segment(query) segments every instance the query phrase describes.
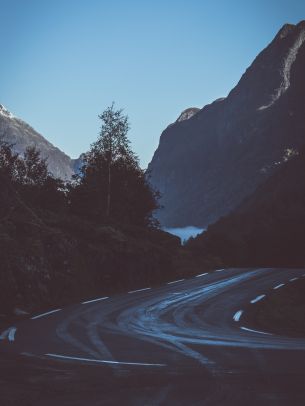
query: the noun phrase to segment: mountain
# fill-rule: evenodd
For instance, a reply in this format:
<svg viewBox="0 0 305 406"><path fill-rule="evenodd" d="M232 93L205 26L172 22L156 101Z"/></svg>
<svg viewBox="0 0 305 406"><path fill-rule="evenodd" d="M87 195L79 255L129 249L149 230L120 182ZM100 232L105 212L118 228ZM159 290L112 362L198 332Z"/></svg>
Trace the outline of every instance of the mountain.
<svg viewBox="0 0 305 406"><path fill-rule="evenodd" d="M305 20L296 25L287 24L283 26L273 40L257 57L241 78L237 85L226 98L221 98L188 116L183 120L178 120L166 128L161 135L159 145L148 168L150 173L152 186L162 192L161 204L163 208L157 214L162 225L169 227L178 227L190 225L204 227L233 210L281 165L291 154L295 154L305 142L305 83L304 79L305 63Z"/></svg>
<svg viewBox="0 0 305 406"><path fill-rule="evenodd" d="M200 111L200 109L195 107L191 107L193 108L188 108L183 111L180 115L176 121L177 122L179 122L190 119L192 117L198 112Z"/></svg>
<svg viewBox="0 0 305 406"><path fill-rule="evenodd" d="M22 155L28 146L36 146L38 150L40 150L42 157L47 158L47 162L49 170L55 177L58 177L64 180L69 180L80 165L79 159L72 159L59 149L54 146L24 121L16 117L3 106L0 103L0 140L5 141L13 145L13 150Z"/></svg>
<svg viewBox="0 0 305 406"><path fill-rule="evenodd" d="M245 199L241 205L230 214L220 219L214 224L208 227L207 231L195 239L189 242L188 246L194 254L200 256L217 258L217 263L220 259L223 265L230 266L255 266L304 267L305 263L304 245L305 241L305 148L298 155L293 157L285 163L249 197Z"/></svg>

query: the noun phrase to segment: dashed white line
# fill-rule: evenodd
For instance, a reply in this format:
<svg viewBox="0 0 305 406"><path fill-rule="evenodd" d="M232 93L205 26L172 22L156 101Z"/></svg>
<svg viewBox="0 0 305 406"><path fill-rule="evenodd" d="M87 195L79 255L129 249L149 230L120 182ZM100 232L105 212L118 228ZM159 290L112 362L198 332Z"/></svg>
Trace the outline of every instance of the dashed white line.
<svg viewBox="0 0 305 406"><path fill-rule="evenodd" d="M179 279L181 280L171 281L173 282L168 282L167 285L169 285L184 281L186 279Z"/></svg>
<svg viewBox="0 0 305 406"><path fill-rule="evenodd" d="M285 285L286 284L282 283L278 285L272 288L275 290L278 289Z"/></svg>
<svg viewBox="0 0 305 406"><path fill-rule="evenodd" d="M251 304L253 304L263 299L263 298L267 295L263 294L256 297L256 298L250 301Z"/></svg>
<svg viewBox="0 0 305 406"><path fill-rule="evenodd" d="M206 275L209 273L205 272L207 273L203 273L201 274L195 276L197 277L201 277Z"/></svg>
<svg viewBox="0 0 305 406"><path fill-rule="evenodd" d="M156 364L149 363L129 362L103 360L86 358L62 355L50 353L46 353L45 355L50 357L63 359L74 360L80 361L97 363L112 364L128 365L143 366L152 366L163 367L167 365L165 364L160 364L156 363Z"/></svg>
<svg viewBox="0 0 305 406"><path fill-rule="evenodd" d="M12 327L9 332L8 336L8 340L11 342L13 342L15 340L15 336L17 329L16 327Z"/></svg>
<svg viewBox="0 0 305 406"><path fill-rule="evenodd" d="M38 315L30 318L33 320L38 319L51 314L55 313L60 311L62 309L57 309L41 314Z"/></svg>
<svg viewBox="0 0 305 406"><path fill-rule="evenodd" d="M268 333L256 330L251 329L244 327L240 327L240 329L247 331L261 334L268 335L273 335L270 333Z"/></svg>
<svg viewBox="0 0 305 406"><path fill-rule="evenodd" d="M15 336L17 329L16 327L11 327L9 328L3 332L2 333L0 336L0 340L5 340L6 338L11 342L13 342L15 340Z"/></svg>
<svg viewBox="0 0 305 406"><path fill-rule="evenodd" d="M81 304L83 304L83 305L92 303L108 299L110 297L100 297L102 298L98 298L82 302Z"/></svg>
<svg viewBox="0 0 305 406"><path fill-rule="evenodd" d="M299 279L298 277L295 277L288 280L291 282L292 282Z"/></svg>
<svg viewBox="0 0 305 406"><path fill-rule="evenodd" d="M4 331L3 331L1 335L0 336L0 340L5 340L8 335L9 331L9 329L8 329Z"/></svg>
<svg viewBox="0 0 305 406"><path fill-rule="evenodd" d="M225 270L226 269L217 269L219 270L215 270L215 272L221 272Z"/></svg>
<svg viewBox="0 0 305 406"><path fill-rule="evenodd" d="M239 321L242 314L243 314L243 310L240 310L236 312L233 317L234 321L238 322Z"/></svg>
<svg viewBox="0 0 305 406"><path fill-rule="evenodd" d="M129 291L128 294L130 294L143 291L149 290L152 288L148 287L146 288L139 289L137 290Z"/></svg>

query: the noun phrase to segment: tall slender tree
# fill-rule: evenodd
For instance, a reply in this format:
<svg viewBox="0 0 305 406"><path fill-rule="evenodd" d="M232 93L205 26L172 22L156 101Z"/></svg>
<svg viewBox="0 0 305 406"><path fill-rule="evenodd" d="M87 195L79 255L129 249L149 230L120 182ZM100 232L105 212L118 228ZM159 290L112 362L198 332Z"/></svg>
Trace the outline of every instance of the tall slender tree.
<svg viewBox="0 0 305 406"><path fill-rule="evenodd" d="M134 161L135 157L129 146L129 141L127 137L129 126L128 117L123 114L122 109L116 110L113 102L112 105L105 110L99 117L102 122L101 128L98 140L92 145L91 155L90 160L94 162L99 158L103 157L106 161L107 173L107 198L106 215L109 219L111 212L112 180L112 168L115 162L121 159L125 161Z"/></svg>
<svg viewBox="0 0 305 406"><path fill-rule="evenodd" d="M91 145L91 150L84 156L84 164L77 179L76 185L70 191L71 208L73 212L98 221L111 221L141 225L153 224L152 212L158 207L158 194L151 189L147 180L145 172L140 168L138 158L131 149L127 135L129 128L128 118L121 109L116 109L114 103L98 116L102 122L98 140Z"/></svg>

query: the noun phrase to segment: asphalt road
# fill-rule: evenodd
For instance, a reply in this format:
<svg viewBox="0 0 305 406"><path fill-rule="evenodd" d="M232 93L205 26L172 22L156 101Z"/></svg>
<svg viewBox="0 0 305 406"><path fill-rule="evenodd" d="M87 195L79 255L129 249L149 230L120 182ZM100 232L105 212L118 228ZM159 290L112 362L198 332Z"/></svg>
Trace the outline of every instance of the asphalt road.
<svg viewBox="0 0 305 406"><path fill-rule="evenodd" d="M304 269L226 269L200 275L190 279L170 282L158 288L143 287L143 289L116 296L96 298L62 309L55 309L22 322L1 333L0 352L8 354L21 354L23 359L39 357L40 362L49 365L68 366L69 370L93 368L101 386L96 388L96 397L91 391L87 401L83 391L80 395L74 387L74 401L63 400L62 404L89 405L263 405L289 406L305 405L305 339L277 336L267 331L260 331L247 316L247 310L261 300L266 300L269 293L285 288L285 284L296 283L305 276ZM131 377L128 387L121 384L123 379L126 384L126 377ZM48 404L41 396L39 404ZM55 404L61 405L59 397Z"/></svg>

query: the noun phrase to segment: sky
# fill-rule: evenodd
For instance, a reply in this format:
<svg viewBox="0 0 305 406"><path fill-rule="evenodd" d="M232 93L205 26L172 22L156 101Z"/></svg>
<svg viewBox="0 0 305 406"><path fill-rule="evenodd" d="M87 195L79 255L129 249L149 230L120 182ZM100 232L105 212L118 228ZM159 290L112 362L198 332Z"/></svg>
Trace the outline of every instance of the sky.
<svg viewBox="0 0 305 406"><path fill-rule="evenodd" d="M106 1L102 0L0 0L0 102L15 115L25 120L50 141L73 158L88 150L90 146L97 138L101 124L98 115L114 101L129 117L131 128L129 134L133 149L139 157L142 168L146 167L158 145L160 134L170 123L174 122L186 107L202 107L216 99L227 95L256 56L273 38L282 25L288 22L294 24L305 18L305 0L213 0L170 0L129 0Z"/></svg>

